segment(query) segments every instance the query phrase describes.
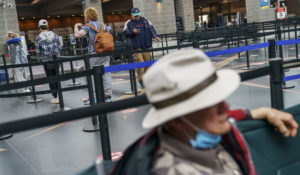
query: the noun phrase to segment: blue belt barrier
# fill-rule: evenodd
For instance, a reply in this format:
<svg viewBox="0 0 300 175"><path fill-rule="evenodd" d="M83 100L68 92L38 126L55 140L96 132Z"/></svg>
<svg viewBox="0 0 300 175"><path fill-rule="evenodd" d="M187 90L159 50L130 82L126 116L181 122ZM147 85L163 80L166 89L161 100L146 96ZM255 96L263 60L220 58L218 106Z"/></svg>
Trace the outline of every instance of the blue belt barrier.
<svg viewBox="0 0 300 175"><path fill-rule="evenodd" d="M257 50L255 49L265 48L270 46L270 43L268 42L264 43L256 44L245 46L228 49L216 51L209 52L205 52L208 57L213 57L225 55L230 54L238 53L246 51ZM140 68L149 67L154 63L157 61L148 61L146 62L141 62L128 64L105 67L105 73L111 72L126 71L124 70L136 69ZM276 41L276 45L278 46L283 45L290 45L300 43L300 39L291 39L293 40L288 40ZM288 78L287 80L283 80L286 81L290 81Z"/></svg>
<svg viewBox="0 0 300 175"><path fill-rule="evenodd" d="M300 39L290 39L292 40L288 40L276 41L276 45L278 46L285 45L290 45L300 43Z"/></svg>
<svg viewBox="0 0 300 175"><path fill-rule="evenodd" d="M242 52L246 51L255 50L261 48L269 47L269 42L264 43L259 44L244 46L230 49L222 50L218 51L206 52L206 54L208 57L212 57L230 54ZM149 67L154 63L157 61L147 61L145 62L140 62L128 64L111 66L109 67L105 67L105 73L111 72L126 71L124 70L136 69L140 68Z"/></svg>
<svg viewBox="0 0 300 175"><path fill-rule="evenodd" d="M255 50L257 49L269 47L270 43L268 42L264 43L263 43L251 45L245 46L234 48L222 50L209 52L206 52L206 55L209 57L221 56L224 55L236 53L247 51Z"/></svg>
<svg viewBox="0 0 300 175"><path fill-rule="evenodd" d="M118 65L107 67L104 68L105 73L111 72L115 72L128 70L141 68L148 67L149 67L157 61L156 60L152 61L140 62L128 64Z"/></svg>
<svg viewBox="0 0 300 175"><path fill-rule="evenodd" d="M284 77L283 80L284 82L293 80L300 79L300 74L296 75L295 75Z"/></svg>

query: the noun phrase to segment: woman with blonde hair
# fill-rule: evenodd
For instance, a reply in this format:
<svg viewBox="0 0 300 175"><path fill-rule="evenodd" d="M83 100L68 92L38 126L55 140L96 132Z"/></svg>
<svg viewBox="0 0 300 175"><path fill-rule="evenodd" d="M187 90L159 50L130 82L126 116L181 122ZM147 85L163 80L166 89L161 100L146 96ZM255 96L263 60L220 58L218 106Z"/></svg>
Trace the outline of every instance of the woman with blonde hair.
<svg viewBox="0 0 300 175"><path fill-rule="evenodd" d="M91 54L95 53L95 47L94 49L95 43L95 36L97 33L96 29L97 30L99 31L103 30L108 31L107 26L104 24L99 22L98 19L98 13L96 9L94 8L89 8L85 10L84 15L86 23L86 25L84 25L80 23L75 24L74 30L74 34L76 38L80 38L83 37L87 35L90 41L88 47L88 53ZM103 77L104 83L105 97L106 101L111 101L112 93L112 88L111 75L110 73L106 73ZM98 56L90 58L90 63L91 67L103 65L106 67L110 65L110 58L109 56L101 57L96 57ZM85 101L86 105L90 101Z"/></svg>
<svg viewBox="0 0 300 175"><path fill-rule="evenodd" d="M10 63L14 65L17 64L24 64L28 63L27 56L28 54L26 50L24 49L23 48L21 39L18 34L10 31L10 32L7 33L7 37L6 38L9 51ZM11 69L14 77L15 82L19 82L26 81L25 72L25 68L23 67L18 67L20 68L15 68ZM21 91L25 92L30 92L30 90L26 88Z"/></svg>

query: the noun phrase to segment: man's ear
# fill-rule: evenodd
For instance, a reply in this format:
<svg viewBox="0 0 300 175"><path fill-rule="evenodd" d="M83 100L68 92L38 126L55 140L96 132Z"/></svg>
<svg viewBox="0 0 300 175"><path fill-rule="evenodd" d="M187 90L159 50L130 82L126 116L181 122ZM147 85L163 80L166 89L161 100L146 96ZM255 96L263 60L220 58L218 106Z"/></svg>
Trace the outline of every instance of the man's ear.
<svg viewBox="0 0 300 175"><path fill-rule="evenodd" d="M183 123L181 119L177 118L175 119L174 119L166 123L166 125L167 125L173 128L181 129L183 127Z"/></svg>

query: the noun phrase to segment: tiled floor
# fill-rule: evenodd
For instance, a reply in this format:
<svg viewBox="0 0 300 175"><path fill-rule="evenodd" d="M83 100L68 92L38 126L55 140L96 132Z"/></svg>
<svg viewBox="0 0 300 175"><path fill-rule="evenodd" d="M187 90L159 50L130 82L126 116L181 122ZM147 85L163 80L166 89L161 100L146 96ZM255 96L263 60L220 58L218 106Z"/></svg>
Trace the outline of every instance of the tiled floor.
<svg viewBox="0 0 300 175"><path fill-rule="evenodd" d="M91 124L91 118L61 124L14 134L12 138L4 141L0 141L0 175L55 175L67 175L75 174L91 165L96 158L101 152L100 133L87 133L82 131L83 127ZM141 121L151 106L147 105L139 108L137 112L123 114L120 111L108 114L110 136L112 151L116 152L124 150L135 140L146 132L141 126ZM44 95L38 97L46 100L37 104L30 104L26 103L27 98L10 98L0 99L0 123L36 116L53 112L59 106L50 104L51 95ZM247 108L251 109L264 106L270 106L270 99L269 78L266 76L242 83L240 87L228 100L232 108ZM126 92L130 90L130 85L127 72L121 72L123 73L113 74L113 99L115 100L124 96ZM66 106L73 108L83 107L83 105L80 99L88 96L87 89L63 93ZM286 107L298 104L300 100L300 80L295 81L296 88L284 91L284 98ZM245 53L239 60L235 54L224 57L211 58L215 62L220 62L231 57L235 58L230 62L223 65L238 70L246 64ZM250 62L257 67L267 65L267 53L263 48L260 51L250 51ZM294 46L290 46L288 52L285 52L285 58L291 58L295 57ZM287 75L300 74L300 69L295 69L286 73ZM48 85L43 85L36 90L48 89ZM84 83L83 79L78 79L79 82ZM71 82L63 82L64 86Z"/></svg>

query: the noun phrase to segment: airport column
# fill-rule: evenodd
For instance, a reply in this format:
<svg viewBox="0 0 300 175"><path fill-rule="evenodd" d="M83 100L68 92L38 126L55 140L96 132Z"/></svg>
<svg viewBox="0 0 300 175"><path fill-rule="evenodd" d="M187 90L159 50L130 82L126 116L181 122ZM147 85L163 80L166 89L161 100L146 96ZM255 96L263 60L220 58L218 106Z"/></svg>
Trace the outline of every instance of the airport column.
<svg viewBox="0 0 300 175"><path fill-rule="evenodd" d="M195 30L195 22L194 11L194 7L193 0L175 0L175 3L176 17L181 17L183 21L183 25L184 29L185 32L189 32Z"/></svg>
<svg viewBox="0 0 300 175"><path fill-rule="evenodd" d="M20 33L17 13L15 0L5 0L3 4L1 5L0 6L0 53L6 53L8 52L6 42L6 35L8 31L12 31L18 33ZM0 64L2 64L2 60L1 58Z"/></svg>
<svg viewBox="0 0 300 175"><path fill-rule="evenodd" d="M175 33L176 31L176 20L175 11L174 0L132 0L133 2L133 7L138 8L139 8L141 12L141 16L145 17L150 20L150 21L153 25L157 31L158 34L164 34Z"/></svg>
<svg viewBox="0 0 300 175"><path fill-rule="evenodd" d="M84 0L82 1L83 3L83 9L87 9L88 8L93 7L97 9L99 17L98 15L98 18L100 22L101 22L105 21L103 20L103 16L102 5L101 0Z"/></svg>
<svg viewBox="0 0 300 175"><path fill-rule="evenodd" d="M261 6L261 1L257 0L246 0L247 21L249 23L255 22L259 22L272 21L276 19L275 13L275 9L274 8L270 8L270 3L268 6L262 7Z"/></svg>

